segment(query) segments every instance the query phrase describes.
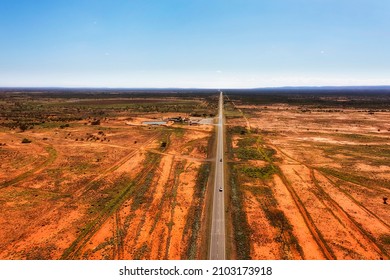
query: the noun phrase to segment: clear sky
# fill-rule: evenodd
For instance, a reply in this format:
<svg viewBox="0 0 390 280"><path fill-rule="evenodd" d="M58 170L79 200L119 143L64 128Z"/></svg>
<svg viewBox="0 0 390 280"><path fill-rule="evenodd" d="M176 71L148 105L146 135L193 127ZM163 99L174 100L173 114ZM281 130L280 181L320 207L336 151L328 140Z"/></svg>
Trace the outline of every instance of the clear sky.
<svg viewBox="0 0 390 280"><path fill-rule="evenodd" d="M390 85L390 0L158 0L0 0L0 86L141 87L245 87L328 85Z"/></svg>

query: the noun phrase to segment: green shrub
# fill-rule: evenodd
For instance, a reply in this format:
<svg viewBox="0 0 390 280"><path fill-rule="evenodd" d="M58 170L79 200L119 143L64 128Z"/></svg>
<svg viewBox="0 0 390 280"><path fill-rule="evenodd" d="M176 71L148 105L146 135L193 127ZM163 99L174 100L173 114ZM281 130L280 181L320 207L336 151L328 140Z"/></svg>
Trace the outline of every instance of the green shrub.
<svg viewBox="0 0 390 280"><path fill-rule="evenodd" d="M24 138L21 143L31 143L32 141L26 138Z"/></svg>
<svg viewBox="0 0 390 280"><path fill-rule="evenodd" d="M237 143L237 146L240 147L244 147L251 146L255 144L256 144L257 140L255 137L245 137L240 139L239 139Z"/></svg>
<svg viewBox="0 0 390 280"><path fill-rule="evenodd" d="M266 179L267 179L276 172L275 168L271 165L268 165L264 167L258 167L242 166L238 167L238 171L241 173L242 173L251 178Z"/></svg>

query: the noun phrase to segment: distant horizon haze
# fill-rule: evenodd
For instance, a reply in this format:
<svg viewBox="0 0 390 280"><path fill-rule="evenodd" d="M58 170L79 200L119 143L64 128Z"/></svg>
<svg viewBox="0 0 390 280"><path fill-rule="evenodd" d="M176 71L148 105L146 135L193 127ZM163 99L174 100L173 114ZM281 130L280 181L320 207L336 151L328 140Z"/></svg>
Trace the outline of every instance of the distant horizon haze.
<svg viewBox="0 0 390 280"><path fill-rule="evenodd" d="M243 87L239 88L223 88L211 87L207 88L197 87L186 87L188 88L180 87L4 87L0 86L0 91L49 91L89 91L110 91L127 92L132 91L136 92L149 91L184 91L182 92L191 91L217 91L215 92L224 91L257 91L270 92L277 90L277 91L294 92L299 90L304 91L335 91L339 90L346 91L381 91L390 92L390 85L376 85L368 86L364 85L362 86L286 86L264 87L259 87L247 88Z"/></svg>

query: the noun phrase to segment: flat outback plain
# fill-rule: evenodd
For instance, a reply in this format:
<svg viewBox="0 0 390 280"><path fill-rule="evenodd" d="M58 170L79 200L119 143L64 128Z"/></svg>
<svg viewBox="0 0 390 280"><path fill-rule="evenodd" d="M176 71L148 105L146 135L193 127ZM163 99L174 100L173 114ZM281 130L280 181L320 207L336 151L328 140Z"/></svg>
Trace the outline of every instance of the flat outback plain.
<svg viewBox="0 0 390 280"><path fill-rule="evenodd" d="M0 98L0 259L207 259L210 235L215 153L215 119L218 109L219 90L121 90L1 89ZM228 259L389 259L390 253L390 169L390 91L386 90L351 89L347 90L274 89L270 90L224 90L225 142L225 171L226 250Z"/></svg>
<svg viewBox="0 0 390 280"><path fill-rule="evenodd" d="M357 90L296 90L267 90L260 94L231 91L227 96L226 114L228 122L227 135L231 192L232 233L236 258L269 259L388 259L390 254L390 207L384 201L390 194L390 95L381 91Z"/></svg>
<svg viewBox="0 0 390 280"><path fill-rule="evenodd" d="M1 160L0 187L0 259L178 259L201 258L201 246L206 248L200 236L207 236L201 222L205 220L204 195L210 169L209 148L213 133L212 124L199 125L170 121L165 126L143 125L144 121L156 122L166 119L212 117L216 110L210 98L192 96L182 99L171 93L144 93L72 92L15 92L2 92L0 102L1 109L0 156ZM210 96L216 100L217 96Z"/></svg>

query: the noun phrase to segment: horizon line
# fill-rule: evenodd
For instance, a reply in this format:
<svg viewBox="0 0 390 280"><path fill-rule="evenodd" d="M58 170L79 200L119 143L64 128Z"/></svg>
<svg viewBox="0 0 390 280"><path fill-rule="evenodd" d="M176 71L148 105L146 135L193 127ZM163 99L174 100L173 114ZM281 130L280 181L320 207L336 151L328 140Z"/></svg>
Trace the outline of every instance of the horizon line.
<svg viewBox="0 0 390 280"><path fill-rule="evenodd" d="M390 84L388 85L313 85L291 86L280 86L246 87L188 87L119 87L87 86L0 86L0 90L7 89L64 89L75 90L79 89L110 90L246 90L269 89L303 89L305 88L310 89L345 88L390 88Z"/></svg>

